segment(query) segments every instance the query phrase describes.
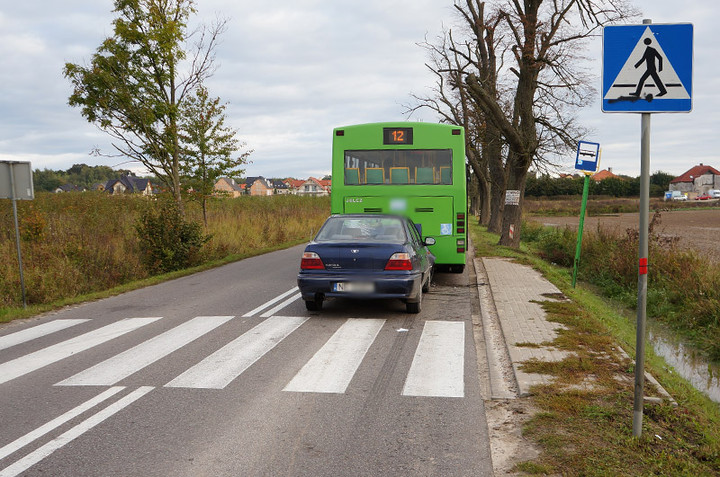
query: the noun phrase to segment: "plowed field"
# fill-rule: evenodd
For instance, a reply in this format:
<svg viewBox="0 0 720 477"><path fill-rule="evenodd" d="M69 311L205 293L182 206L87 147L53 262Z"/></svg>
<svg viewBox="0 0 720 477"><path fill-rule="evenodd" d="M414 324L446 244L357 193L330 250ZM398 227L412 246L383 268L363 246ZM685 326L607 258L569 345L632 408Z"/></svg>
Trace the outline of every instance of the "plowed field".
<svg viewBox="0 0 720 477"><path fill-rule="evenodd" d="M678 238L677 247L694 250L712 261L720 263L720 208L697 210L673 210L660 212L660 221L655 225L654 233L658 233L661 237ZM591 233L599 227L620 234L625 234L627 229L639 230L639 213L624 213L589 217L585 218L584 229L585 233ZM528 219L550 226L567 227L577 228L579 217L549 217L535 216Z"/></svg>

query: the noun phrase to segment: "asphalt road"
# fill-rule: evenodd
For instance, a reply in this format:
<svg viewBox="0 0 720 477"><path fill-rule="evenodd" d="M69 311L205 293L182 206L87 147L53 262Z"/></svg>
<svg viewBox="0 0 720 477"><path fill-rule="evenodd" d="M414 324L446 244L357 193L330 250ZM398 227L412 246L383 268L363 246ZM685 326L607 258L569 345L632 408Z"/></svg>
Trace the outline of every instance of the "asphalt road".
<svg viewBox="0 0 720 477"><path fill-rule="evenodd" d="M468 274L437 274L419 315L409 315L400 301L359 302L328 299L321 312L307 312L294 286L302 247L295 247L133 292L0 327L0 476L430 476L492 476L489 445L472 321L474 287L468 284Z"/></svg>

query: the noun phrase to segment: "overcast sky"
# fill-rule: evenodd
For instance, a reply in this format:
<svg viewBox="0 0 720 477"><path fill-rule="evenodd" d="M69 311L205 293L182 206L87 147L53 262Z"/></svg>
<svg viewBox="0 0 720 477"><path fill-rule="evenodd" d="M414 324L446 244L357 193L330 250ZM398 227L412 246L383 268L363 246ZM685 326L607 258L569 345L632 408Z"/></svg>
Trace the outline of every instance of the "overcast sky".
<svg viewBox="0 0 720 477"><path fill-rule="evenodd" d="M210 23L218 14L230 20L217 52L218 71L207 83L211 94L229 103L226 111L229 124L239 131L238 137L254 150L246 174L252 176L305 178L330 173L332 127L367 122L405 120L405 106L413 103L410 93L426 95L434 80L423 64L427 61L426 52L416 44L427 38L434 39L444 27L458 25L450 0L277 0L270 2L199 0L196 22ZM64 62L87 64L101 41L112 34L112 0L76 0L28 2L0 0L0 160L31 161L33 169L66 169L77 163L114 166L124 160L88 155L94 147L112 153L109 137L83 119L79 109L66 105L72 87L62 75ZM720 5L708 0L687 0L681 3L664 0L641 0L634 3L654 23L694 23L694 65L693 110L690 114L654 114L652 118L651 169L678 175L700 162L720 168L720 152L713 147L720 142L720 64L714 37ZM601 38L596 39L588 54L597 60L597 100L580 115L584 124L595 131L587 140L600 143L603 149L601 168L611 167L615 173L637 176L640 172L640 116L636 114L609 114L600 112ZM438 121L432 113L413 114L411 120ZM566 158L565 171L572 171L574 157ZM134 164L122 164L119 168L130 168Z"/></svg>

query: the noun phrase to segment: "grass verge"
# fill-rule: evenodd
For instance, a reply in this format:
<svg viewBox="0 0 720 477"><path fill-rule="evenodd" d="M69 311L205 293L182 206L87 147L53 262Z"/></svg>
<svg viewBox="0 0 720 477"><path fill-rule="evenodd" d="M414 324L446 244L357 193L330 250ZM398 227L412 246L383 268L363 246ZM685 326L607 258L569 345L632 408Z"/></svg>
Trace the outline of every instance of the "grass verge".
<svg viewBox="0 0 720 477"><path fill-rule="evenodd" d="M635 336L634 323L626 318L621 305L596 295L581 284L574 290L571 286L571 270L543 261L533 249L525 244L518 250L497 246L498 236L489 233L479 226L471 226L471 232L477 255L508 257L537 269L563 292L569 301L543 303L549 320L560 322L566 326L552 345L573 353L561 362L528 361L524 366L526 371L553 375L554 385L534 387L531 399L539 412L524 426L523 436L535 442L542 451L538 459L518 464L514 471L535 475L570 475L597 476L620 475L636 476L647 475L720 475L720 407L669 370L666 364L647 347L646 368L678 402L677 408L665 403L645 403L642 438L633 438L632 433L634 363L617 355L617 345L634 355Z"/></svg>

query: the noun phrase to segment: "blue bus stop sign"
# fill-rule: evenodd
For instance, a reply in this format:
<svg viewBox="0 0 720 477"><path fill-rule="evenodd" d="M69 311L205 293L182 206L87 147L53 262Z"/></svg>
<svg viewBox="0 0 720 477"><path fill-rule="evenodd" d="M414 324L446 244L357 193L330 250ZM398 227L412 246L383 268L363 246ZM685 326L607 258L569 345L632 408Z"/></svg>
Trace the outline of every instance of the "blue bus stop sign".
<svg viewBox="0 0 720 477"><path fill-rule="evenodd" d="M606 26L603 30L602 112L632 112L641 113L664 112L691 112L692 105L693 24L645 24L641 25Z"/></svg>
<svg viewBox="0 0 720 477"><path fill-rule="evenodd" d="M588 173L593 173L597 171L597 169L599 158L599 152L600 144L586 141L579 141L578 145L575 165L575 169L581 171Z"/></svg>

